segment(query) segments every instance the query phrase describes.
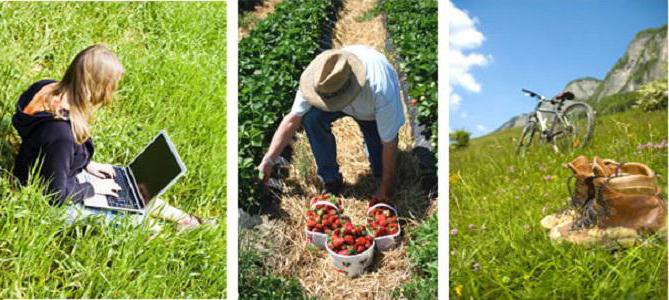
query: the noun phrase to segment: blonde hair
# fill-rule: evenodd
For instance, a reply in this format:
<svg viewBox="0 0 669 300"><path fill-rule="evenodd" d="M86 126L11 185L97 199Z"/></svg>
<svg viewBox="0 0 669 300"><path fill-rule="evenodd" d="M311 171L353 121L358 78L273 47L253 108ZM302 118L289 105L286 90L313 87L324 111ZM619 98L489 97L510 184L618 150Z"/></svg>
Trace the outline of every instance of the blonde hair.
<svg viewBox="0 0 669 300"><path fill-rule="evenodd" d="M90 132L89 121L93 113L97 108L111 103L113 93L117 89L117 84L124 72L122 65L116 55L103 45L93 45L78 53L67 69L63 78L55 87L52 95L68 95L69 115L64 115L60 109L53 112L57 118L69 119L76 144L82 144L90 138Z"/></svg>

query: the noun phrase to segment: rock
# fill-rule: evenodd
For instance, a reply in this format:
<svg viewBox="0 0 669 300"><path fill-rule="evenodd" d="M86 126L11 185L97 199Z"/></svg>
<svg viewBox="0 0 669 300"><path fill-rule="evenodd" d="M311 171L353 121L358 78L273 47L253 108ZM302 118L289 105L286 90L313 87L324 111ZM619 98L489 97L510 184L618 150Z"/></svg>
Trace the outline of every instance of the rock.
<svg viewBox="0 0 669 300"><path fill-rule="evenodd" d="M627 49L624 55L618 61L614 67L609 71L593 96L595 101L617 93L634 91L642 85L651 81L666 77L667 67L667 26L664 27L647 29L638 33Z"/></svg>
<svg viewBox="0 0 669 300"><path fill-rule="evenodd" d="M580 78L572 81L567 84L563 90L564 91L571 91L575 96L575 100L582 100L580 101L586 100L592 96L595 92L597 88L602 81L598 79L591 77L583 77L585 78Z"/></svg>
<svg viewBox="0 0 669 300"><path fill-rule="evenodd" d="M527 122L530 114L526 113L520 115L512 117L510 120L504 123L498 128L494 131L492 132L497 132L503 130L511 128L520 127L524 126Z"/></svg>

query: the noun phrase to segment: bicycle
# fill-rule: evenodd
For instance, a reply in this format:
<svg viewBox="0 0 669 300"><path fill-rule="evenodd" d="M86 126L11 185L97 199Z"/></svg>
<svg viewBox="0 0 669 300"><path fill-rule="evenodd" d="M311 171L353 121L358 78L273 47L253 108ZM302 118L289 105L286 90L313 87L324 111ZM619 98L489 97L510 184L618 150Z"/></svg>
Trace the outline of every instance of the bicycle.
<svg viewBox="0 0 669 300"><path fill-rule="evenodd" d="M562 149L574 149L586 146L590 140L593 130L595 119L595 113L591 106L583 102L573 100L575 95L572 92L566 91L554 97L549 99L537 93L522 88L522 92L526 95L538 99L535 109L530 115L527 122L523 128L516 150L517 154L530 145L535 134L539 132L543 140L553 145L553 149L558 152Z"/></svg>

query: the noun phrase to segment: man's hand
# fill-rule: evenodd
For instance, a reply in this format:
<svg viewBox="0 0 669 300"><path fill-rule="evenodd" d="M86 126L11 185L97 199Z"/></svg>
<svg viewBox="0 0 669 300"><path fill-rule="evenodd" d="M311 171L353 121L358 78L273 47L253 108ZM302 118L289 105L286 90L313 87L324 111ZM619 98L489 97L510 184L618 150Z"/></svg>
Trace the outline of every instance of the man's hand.
<svg viewBox="0 0 669 300"><path fill-rule="evenodd" d="M274 164L273 158L279 157L280 154L295 134L295 132L301 123L301 117L293 114L288 114L282 120L272 138L269 148L266 153L261 162L257 167L262 177L263 182L267 184L271 174L272 168Z"/></svg>
<svg viewBox="0 0 669 300"><path fill-rule="evenodd" d="M380 185L378 190L369 202L370 206L380 202L384 202L388 203L390 200L395 182L396 170L396 158L398 150L398 139L396 138L389 142L382 142L382 176Z"/></svg>
<svg viewBox="0 0 669 300"><path fill-rule="evenodd" d="M111 164L107 164L99 163L92 161L90 161L88 165L85 167L86 171L95 176L99 178L106 179L115 177L115 172L112 165Z"/></svg>
<svg viewBox="0 0 669 300"><path fill-rule="evenodd" d="M390 195L380 190L374 194L369 202L369 205L370 207L376 204L381 203L389 203L390 199Z"/></svg>
<svg viewBox="0 0 669 300"><path fill-rule="evenodd" d="M258 165L257 169L259 170L260 174L262 177L263 182L267 182L271 174L273 163L271 159L267 157L264 157L260 164Z"/></svg>

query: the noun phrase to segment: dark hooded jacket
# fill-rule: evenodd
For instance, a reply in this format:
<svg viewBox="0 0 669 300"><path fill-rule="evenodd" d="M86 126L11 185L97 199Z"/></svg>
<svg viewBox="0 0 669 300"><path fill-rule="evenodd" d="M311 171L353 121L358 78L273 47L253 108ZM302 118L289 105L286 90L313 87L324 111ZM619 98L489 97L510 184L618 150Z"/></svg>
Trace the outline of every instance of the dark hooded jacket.
<svg viewBox="0 0 669 300"><path fill-rule="evenodd" d="M30 115L23 113L24 109L38 92L45 86L56 81L52 80L42 80L33 84L20 95L12 123L18 132L22 140L18 154L15 161L14 174L22 184L26 184L34 166L39 169L39 177L41 181L48 184L48 192L54 195L51 205L62 205L69 196L75 203L81 202L86 198L94 195L93 186L89 183L79 183L75 177L87 166L94 152L94 148L91 138L83 144L76 144L69 120L57 119L50 112L40 112ZM41 162L41 168L36 164Z"/></svg>

